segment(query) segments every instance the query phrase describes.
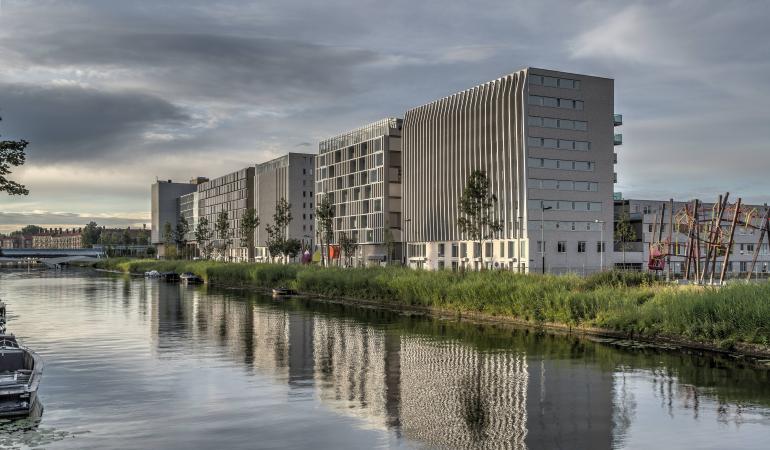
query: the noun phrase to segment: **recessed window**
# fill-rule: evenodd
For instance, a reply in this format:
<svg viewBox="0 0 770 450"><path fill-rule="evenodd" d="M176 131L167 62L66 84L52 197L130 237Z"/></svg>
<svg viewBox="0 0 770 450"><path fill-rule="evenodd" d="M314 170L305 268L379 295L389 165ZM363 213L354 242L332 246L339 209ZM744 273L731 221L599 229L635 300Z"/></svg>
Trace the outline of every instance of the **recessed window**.
<svg viewBox="0 0 770 450"><path fill-rule="evenodd" d="M566 241L558 241L557 244L557 252L560 253L566 253L567 249L567 245Z"/></svg>
<svg viewBox="0 0 770 450"><path fill-rule="evenodd" d="M586 241L579 241L577 245L577 252L580 253L585 253L586 251Z"/></svg>

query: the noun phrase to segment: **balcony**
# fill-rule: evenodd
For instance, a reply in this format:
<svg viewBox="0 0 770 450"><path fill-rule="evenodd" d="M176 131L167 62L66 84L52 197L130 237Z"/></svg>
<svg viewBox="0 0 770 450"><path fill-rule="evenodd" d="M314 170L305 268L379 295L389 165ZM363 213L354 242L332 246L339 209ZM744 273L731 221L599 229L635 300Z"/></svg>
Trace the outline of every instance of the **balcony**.
<svg viewBox="0 0 770 450"><path fill-rule="evenodd" d="M614 137L614 144L615 146L619 146L623 144L623 135L621 134L615 134Z"/></svg>
<svg viewBox="0 0 770 450"><path fill-rule="evenodd" d="M619 126L623 125L623 118L622 114L613 114L613 120L614 126Z"/></svg>

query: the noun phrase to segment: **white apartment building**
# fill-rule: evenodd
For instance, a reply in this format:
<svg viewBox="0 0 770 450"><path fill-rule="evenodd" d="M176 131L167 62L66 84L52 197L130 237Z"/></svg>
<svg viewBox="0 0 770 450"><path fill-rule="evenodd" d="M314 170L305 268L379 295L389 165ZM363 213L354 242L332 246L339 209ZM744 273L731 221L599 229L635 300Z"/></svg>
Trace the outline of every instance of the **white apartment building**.
<svg viewBox="0 0 770 450"><path fill-rule="evenodd" d="M408 245L408 262L411 267L459 269L502 268L524 272L593 272L610 263L603 257L612 240L614 165L617 159L613 149L622 139L614 134L614 127L622 123L614 113L614 83L612 79L533 68L527 68L501 78L407 111L403 126L403 176L402 225ZM463 235L458 226L460 197L470 175L475 169L487 173L492 193L498 199L495 214L504 228L484 244L483 250Z"/></svg>
<svg viewBox="0 0 770 450"><path fill-rule="evenodd" d="M316 168L316 203L326 194L334 205L335 215L333 226L333 243L339 243L340 234L344 233L359 244L357 252L352 263L357 266L382 264L388 260L397 261L401 259L401 137L402 119L388 118L333 137L320 142Z"/></svg>

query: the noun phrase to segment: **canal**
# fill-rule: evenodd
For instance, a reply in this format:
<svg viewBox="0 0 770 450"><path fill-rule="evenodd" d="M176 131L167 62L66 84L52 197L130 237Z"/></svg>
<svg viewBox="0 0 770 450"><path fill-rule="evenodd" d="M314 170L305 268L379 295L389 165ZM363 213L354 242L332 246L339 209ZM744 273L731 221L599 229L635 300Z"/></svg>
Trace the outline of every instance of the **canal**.
<svg viewBox="0 0 770 450"><path fill-rule="evenodd" d="M75 270L63 271L0 271L0 296L10 308L8 329L43 357L46 364L40 391L44 411L37 425L33 420L0 423L0 447L81 449L130 448L184 449L317 448L321 449L412 448L646 449L741 448L767 449L770 441L770 371L736 358L706 356L691 352L656 349L499 326L473 324L298 298L280 302L255 292L186 286Z"/></svg>

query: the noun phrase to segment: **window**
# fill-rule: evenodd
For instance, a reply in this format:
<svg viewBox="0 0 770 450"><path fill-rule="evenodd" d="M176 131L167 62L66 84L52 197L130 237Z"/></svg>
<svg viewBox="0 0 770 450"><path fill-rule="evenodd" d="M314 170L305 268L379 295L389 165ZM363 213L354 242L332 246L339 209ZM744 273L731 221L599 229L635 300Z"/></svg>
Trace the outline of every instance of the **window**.
<svg viewBox="0 0 770 450"><path fill-rule="evenodd" d="M542 241L538 240L537 243L538 251L539 253L543 253L544 251L544 241Z"/></svg>
<svg viewBox="0 0 770 450"><path fill-rule="evenodd" d="M515 249L514 245L514 241L508 241L508 258L514 258L515 255L514 254Z"/></svg>
<svg viewBox="0 0 770 450"><path fill-rule="evenodd" d="M459 253L458 246L458 244L456 243L452 243L451 246L451 255L453 258L457 258Z"/></svg>
<svg viewBox="0 0 770 450"><path fill-rule="evenodd" d="M605 251L605 243L600 241L598 241L597 244L597 253L604 253Z"/></svg>
<svg viewBox="0 0 770 450"><path fill-rule="evenodd" d="M557 244L557 252L560 253L566 253L567 249L567 245L566 241L558 241Z"/></svg>
<svg viewBox="0 0 770 450"><path fill-rule="evenodd" d="M586 251L586 241L579 241L577 245L577 252L580 253L585 253Z"/></svg>
<svg viewBox="0 0 770 450"><path fill-rule="evenodd" d="M445 268L445 264L443 260L439 260L441 261L438 261L438 269L440 270L444 270Z"/></svg>
<svg viewBox="0 0 770 450"><path fill-rule="evenodd" d="M457 271L458 269L458 262L456 261L452 261L451 265L452 271Z"/></svg>
<svg viewBox="0 0 770 450"><path fill-rule="evenodd" d="M445 255L445 244L443 243L439 243L438 246L438 256L440 257L444 257Z"/></svg>
<svg viewBox="0 0 770 450"><path fill-rule="evenodd" d="M461 243L460 246L460 257L464 258L467 257L467 244L465 243Z"/></svg>
<svg viewBox="0 0 770 450"><path fill-rule="evenodd" d="M490 242L486 243L485 242L484 257L485 257L489 258L493 256L493 244Z"/></svg>

